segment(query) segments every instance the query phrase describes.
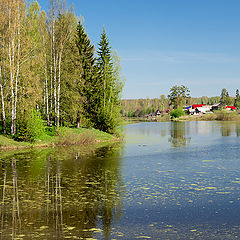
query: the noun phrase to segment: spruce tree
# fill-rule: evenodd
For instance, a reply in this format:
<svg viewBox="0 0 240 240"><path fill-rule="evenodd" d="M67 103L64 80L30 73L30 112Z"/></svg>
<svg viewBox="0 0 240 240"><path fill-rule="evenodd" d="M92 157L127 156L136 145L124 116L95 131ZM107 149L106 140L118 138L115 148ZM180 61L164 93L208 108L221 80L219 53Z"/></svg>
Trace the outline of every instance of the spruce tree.
<svg viewBox="0 0 240 240"><path fill-rule="evenodd" d="M116 53L113 59L113 54L112 54L110 45L106 33L105 28L103 28L103 32L100 39L98 51L97 52L98 56L97 60L97 64L99 71L98 85L101 85L101 90L99 95L101 99L100 100L101 107L99 109L97 126L100 130L105 131L111 133L116 133L117 127L119 126L120 108L120 97L122 90L123 85L121 80L120 71L120 61Z"/></svg>
<svg viewBox="0 0 240 240"><path fill-rule="evenodd" d="M79 81L77 86L78 90L82 95L84 99L83 102L84 115L87 120L95 127L95 120L98 114L99 101L98 92L98 88L96 83L97 81L94 53L94 47L91 43L89 38L85 31L85 29L80 21L77 27L76 41L76 45L78 49L79 55L78 61L79 63L79 67L81 68ZM79 119L82 117L80 116L77 118Z"/></svg>
<svg viewBox="0 0 240 240"><path fill-rule="evenodd" d="M97 52L99 57L97 58L100 75L101 81L103 88L103 106L105 110L107 104L107 100L109 97L109 89L111 85L111 79L113 72L113 68L111 52L111 48L106 33L105 28L103 28L103 32L99 43L99 49Z"/></svg>

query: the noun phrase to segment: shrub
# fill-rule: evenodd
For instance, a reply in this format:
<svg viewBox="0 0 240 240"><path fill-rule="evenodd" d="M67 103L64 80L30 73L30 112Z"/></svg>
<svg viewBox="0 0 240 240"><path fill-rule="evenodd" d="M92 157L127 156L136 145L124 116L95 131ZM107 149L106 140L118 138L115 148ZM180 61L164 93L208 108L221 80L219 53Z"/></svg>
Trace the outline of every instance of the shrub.
<svg viewBox="0 0 240 240"><path fill-rule="evenodd" d="M174 109L176 110L172 110L170 113L171 118L178 118L185 115L185 111L184 113L183 109Z"/></svg>
<svg viewBox="0 0 240 240"><path fill-rule="evenodd" d="M44 127L42 119L39 112L38 114L34 109L33 111L25 112L20 116L18 121L17 124L17 134L14 138L19 141L25 141L34 142L36 139L41 137L44 133Z"/></svg>

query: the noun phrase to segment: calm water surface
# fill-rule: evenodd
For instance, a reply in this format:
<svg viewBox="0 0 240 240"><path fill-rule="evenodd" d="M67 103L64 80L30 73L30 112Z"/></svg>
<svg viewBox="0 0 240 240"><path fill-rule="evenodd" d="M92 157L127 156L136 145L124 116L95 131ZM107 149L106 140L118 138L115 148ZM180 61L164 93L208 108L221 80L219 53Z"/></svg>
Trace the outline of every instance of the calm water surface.
<svg viewBox="0 0 240 240"><path fill-rule="evenodd" d="M125 126L125 134L126 144L112 144L100 147L82 148L77 147L41 150L30 150L23 152L16 152L0 153L0 235L1 239L240 239L240 123L234 122L175 122L170 123L142 123Z"/></svg>

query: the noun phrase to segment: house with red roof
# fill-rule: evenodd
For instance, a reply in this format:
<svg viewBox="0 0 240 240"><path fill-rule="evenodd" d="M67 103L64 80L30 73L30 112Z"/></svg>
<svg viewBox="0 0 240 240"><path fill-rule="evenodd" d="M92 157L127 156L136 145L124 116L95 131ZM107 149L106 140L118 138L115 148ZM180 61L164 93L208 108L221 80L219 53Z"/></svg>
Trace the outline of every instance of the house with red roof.
<svg viewBox="0 0 240 240"><path fill-rule="evenodd" d="M236 110L236 107L234 106L225 106L225 109L228 110L232 110L232 111Z"/></svg>

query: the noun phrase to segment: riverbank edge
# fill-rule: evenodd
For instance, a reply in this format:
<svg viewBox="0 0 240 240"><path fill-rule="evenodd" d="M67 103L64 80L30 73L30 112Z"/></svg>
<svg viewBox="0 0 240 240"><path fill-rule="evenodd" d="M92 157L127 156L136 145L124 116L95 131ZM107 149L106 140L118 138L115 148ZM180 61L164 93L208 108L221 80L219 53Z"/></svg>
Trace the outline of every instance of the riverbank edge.
<svg viewBox="0 0 240 240"><path fill-rule="evenodd" d="M16 141L9 137L4 135L0 135L0 151L3 152L3 151L18 150L34 148L44 148L64 146L81 145L92 145L101 143L112 142L120 142L120 138L116 136L101 131L96 129L78 128L70 128L62 127L57 135L50 136L46 134L39 139L36 139L33 143Z"/></svg>
<svg viewBox="0 0 240 240"><path fill-rule="evenodd" d="M227 114L220 114L208 113L210 114L196 115L188 115L182 116L178 118L171 119L170 115L166 115L148 118L141 118L143 117L135 118L126 118L125 120L125 124L130 124L142 122L162 122L181 121L225 121L240 121L240 115L238 114L231 114L233 113Z"/></svg>

